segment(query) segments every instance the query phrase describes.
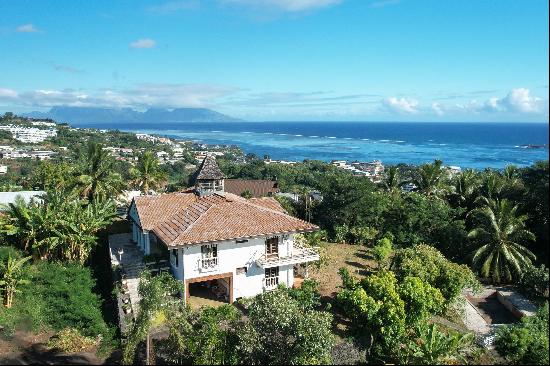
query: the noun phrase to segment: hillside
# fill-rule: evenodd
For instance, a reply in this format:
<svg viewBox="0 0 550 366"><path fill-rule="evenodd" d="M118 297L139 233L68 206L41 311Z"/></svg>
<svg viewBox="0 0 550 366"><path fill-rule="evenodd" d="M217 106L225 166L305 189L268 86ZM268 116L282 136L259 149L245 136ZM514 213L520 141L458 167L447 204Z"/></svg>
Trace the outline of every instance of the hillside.
<svg viewBox="0 0 550 366"><path fill-rule="evenodd" d="M178 108L174 109L154 108L149 109L143 112L137 111L130 108L104 108L82 107L57 106L52 108L47 112L31 112L23 115L27 117L40 118L50 118L62 122L67 122L76 124L83 123L94 123L98 122L107 123L111 122L151 123L167 123L190 122L237 122L242 120L205 108Z"/></svg>

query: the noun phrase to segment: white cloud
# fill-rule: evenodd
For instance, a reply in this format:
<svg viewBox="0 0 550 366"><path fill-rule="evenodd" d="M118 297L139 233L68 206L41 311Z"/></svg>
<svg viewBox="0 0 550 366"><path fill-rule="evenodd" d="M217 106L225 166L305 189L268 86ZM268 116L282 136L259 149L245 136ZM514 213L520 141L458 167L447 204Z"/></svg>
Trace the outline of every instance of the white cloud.
<svg viewBox="0 0 550 366"><path fill-rule="evenodd" d="M18 94L15 90L4 88L0 88L0 98L15 98L19 95Z"/></svg>
<svg viewBox="0 0 550 366"><path fill-rule="evenodd" d="M29 91L18 93L14 90L8 89L0 89L0 103L5 102L18 106L42 108L60 105L75 106L104 107L127 107L141 109L152 107L176 108L181 107L206 107L211 106L225 97L238 92L241 89L225 86L202 84L151 84L139 84L133 88L119 90L115 89L83 90L66 89L62 90L49 90L45 89Z"/></svg>
<svg viewBox="0 0 550 366"><path fill-rule="evenodd" d="M143 49L152 48L156 46L156 41L152 39L146 38L142 39L140 39L136 41L130 43L130 47L132 48Z"/></svg>
<svg viewBox="0 0 550 366"><path fill-rule="evenodd" d="M33 24L24 24L26 25L22 25L16 28L16 31L22 33L34 33L40 31L36 28L35 28Z"/></svg>
<svg viewBox="0 0 550 366"><path fill-rule="evenodd" d="M409 114L413 114L418 112L418 102L415 100L402 97L402 98L391 97L383 100L382 102L385 107L389 110L393 112Z"/></svg>
<svg viewBox="0 0 550 366"><path fill-rule="evenodd" d="M523 113L533 113L540 112L542 99L537 97L530 96L530 90L525 88L517 88L511 90L506 97L499 101L499 103L505 106L508 110L515 111Z"/></svg>
<svg viewBox="0 0 550 366"><path fill-rule="evenodd" d="M343 0L221 0L225 3L240 4L260 8L277 9L282 11L291 12L299 12L323 8L341 3Z"/></svg>
<svg viewBox="0 0 550 366"><path fill-rule="evenodd" d="M473 100L464 107L474 111L478 111L508 113L531 114L540 113L544 108L544 100L538 97L532 96L529 89L525 88L514 88L504 98L492 97L480 104L477 100Z"/></svg>

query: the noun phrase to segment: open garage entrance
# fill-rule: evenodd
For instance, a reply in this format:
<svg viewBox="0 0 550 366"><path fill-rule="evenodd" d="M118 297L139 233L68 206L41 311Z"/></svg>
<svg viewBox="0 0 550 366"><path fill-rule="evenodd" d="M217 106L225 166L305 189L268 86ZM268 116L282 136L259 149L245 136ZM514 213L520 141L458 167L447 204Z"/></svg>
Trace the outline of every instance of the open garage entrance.
<svg viewBox="0 0 550 366"><path fill-rule="evenodd" d="M206 276L185 280L185 290L187 303L194 308L199 308L202 306L218 306L233 302L233 273L225 273L223 274Z"/></svg>

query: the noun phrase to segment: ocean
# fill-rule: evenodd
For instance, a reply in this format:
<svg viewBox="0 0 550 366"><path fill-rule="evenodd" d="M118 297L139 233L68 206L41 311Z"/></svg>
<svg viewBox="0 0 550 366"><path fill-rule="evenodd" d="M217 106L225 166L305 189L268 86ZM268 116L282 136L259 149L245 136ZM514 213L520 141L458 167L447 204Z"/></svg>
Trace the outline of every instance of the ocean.
<svg viewBox="0 0 550 366"><path fill-rule="evenodd" d="M305 159L361 161L381 160L385 164L420 164L440 159L447 165L480 169L488 167L502 168L510 164L524 166L549 158L548 141L549 124L545 123L468 123L362 122L217 122L187 123L131 124L124 123L116 124L73 124L77 127L89 127L165 135L176 138L197 141L209 144L221 144L238 145L247 153L253 153L261 157L268 154L271 159L301 161ZM531 146L546 146L535 148Z"/></svg>

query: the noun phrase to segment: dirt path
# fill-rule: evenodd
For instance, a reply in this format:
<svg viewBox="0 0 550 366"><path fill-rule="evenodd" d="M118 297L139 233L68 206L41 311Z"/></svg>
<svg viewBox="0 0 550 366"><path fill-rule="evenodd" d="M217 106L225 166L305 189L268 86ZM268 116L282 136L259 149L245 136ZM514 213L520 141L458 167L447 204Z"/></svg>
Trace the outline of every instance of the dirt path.
<svg viewBox="0 0 550 366"><path fill-rule="evenodd" d="M28 332L20 331L16 331L13 337L8 340L0 338L0 365L28 365L32 364L51 365L86 365L111 364L117 361L113 358L105 359L98 358L94 349L88 350L87 352L69 353L58 352L47 348L46 344L53 333L43 333L35 334Z"/></svg>

